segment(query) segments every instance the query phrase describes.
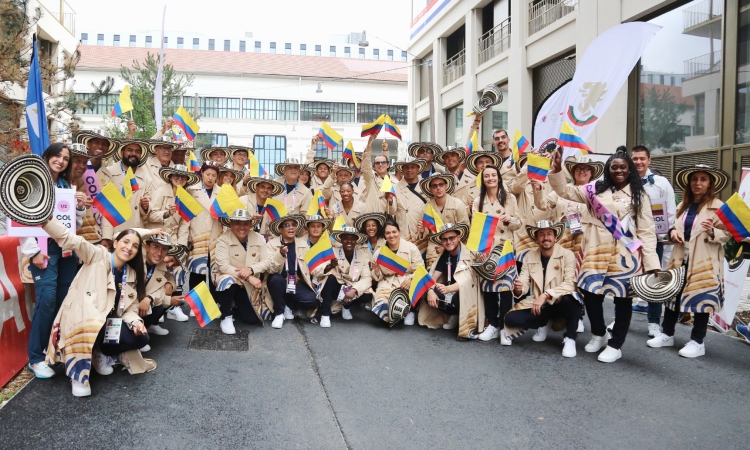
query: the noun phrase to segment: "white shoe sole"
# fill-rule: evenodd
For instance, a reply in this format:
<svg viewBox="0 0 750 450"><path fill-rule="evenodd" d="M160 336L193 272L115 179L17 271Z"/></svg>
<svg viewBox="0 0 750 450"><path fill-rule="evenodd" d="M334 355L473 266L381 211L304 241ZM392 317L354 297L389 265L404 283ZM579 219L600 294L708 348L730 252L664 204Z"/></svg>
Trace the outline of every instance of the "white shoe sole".
<svg viewBox="0 0 750 450"><path fill-rule="evenodd" d="M182 318L178 318L177 316L168 313L167 316L168 319L180 322L185 322L189 320L190 319L186 316Z"/></svg>

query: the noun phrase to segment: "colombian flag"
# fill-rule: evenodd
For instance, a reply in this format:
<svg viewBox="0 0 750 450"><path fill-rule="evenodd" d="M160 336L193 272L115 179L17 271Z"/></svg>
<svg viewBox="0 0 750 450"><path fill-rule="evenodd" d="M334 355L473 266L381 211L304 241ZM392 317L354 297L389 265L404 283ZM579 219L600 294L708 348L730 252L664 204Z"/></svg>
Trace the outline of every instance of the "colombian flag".
<svg viewBox="0 0 750 450"><path fill-rule="evenodd" d="M376 263L392 271L401 276L405 274L409 266L409 261L398 256L385 245L381 249L376 261Z"/></svg>
<svg viewBox="0 0 750 450"><path fill-rule="evenodd" d="M322 264L335 258L328 231L324 231L324 232L316 244L311 247L304 255L304 259L308 267L310 272Z"/></svg>
<svg viewBox="0 0 750 450"><path fill-rule="evenodd" d="M203 281L184 297L196 317L197 321L202 328L213 320L220 317L221 313L217 305L204 281Z"/></svg>
<svg viewBox="0 0 750 450"><path fill-rule="evenodd" d="M735 192L716 212L716 214L734 238L738 242L746 238L750 237L750 209L740 195Z"/></svg>
<svg viewBox="0 0 750 450"><path fill-rule="evenodd" d="M178 185L175 198L175 204L176 210L186 223L189 221L203 211L204 209L197 200L196 200L181 186Z"/></svg>
<svg viewBox="0 0 750 450"><path fill-rule="evenodd" d="M393 195L397 195L396 194L395 188L388 174L386 174L380 189L380 192L387 193L392 193Z"/></svg>
<svg viewBox="0 0 750 450"><path fill-rule="evenodd" d="M229 215L236 209L246 209L246 206L239 199L233 186L227 184L227 185L220 187L215 199L211 207L210 211L212 218L216 219L221 218L229 218Z"/></svg>
<svg viewBox="0 0 750 450"><path fill-rule="evenodd" d="M488 253L491 251L497 226L499 222L499 218L479 212L475 212L473 216L469 235L467 243L467 248L472 251L484 253Z"/></svg>
<svg viewBox="0 0 750 450"><path fill-rule="evenodd" d="M125 174L122 191L121 192L124 198L129 202L132 197L132 193L138 190L138 184L130 167L129 166Z"/></svg>
<svg viewBox="0 0 750 450"><path fill-rule="evenodd" d="M562 127L560 135L557 143L559 146L571 148L576 148L581 150L583 154L587 154L594 153L586 144L577 134L573 128L564 120Z"/></svg>
<svg viewBox="0 0 750 450"><path fill-rule="evenodd" d="M400 140L403 140L399 129L392 118L386 114L384 124L386 132L387 132L395 137Z"/></svg>
<svg viewBox="0 0 750 450"><path fill-rule="evenodd" d="M189 152L188 161L188 171L196 173L200 172L201 167L196 158L192 150Z"/></svg>
<svg viewBox="0 0 750 450"><path fill-rule="evenodd" d="M495 272L496 277L501 274L512 268L516 268L516 262L515 260L513 246L511 240L506 240L503 246L501 253Z"/></svg>
<svg viewBox="0 0 750 450"><path fill-rule="evenodd" d="M519 130L516 130L514 136L514 144L513 151L514 161L518 161L521 155L527 150L530 145L529 141L523 136Z"/></svg>
<svg viewBox="0 0 750 450"><path fill-rule="evenodd" d="M422 222L426 228L430 230L435 234L444 224L437 212L432 206L432 205L428 203L425 208L425 211L423 215Z"/></svg>
<svg viewBox="0 0 750 450"><path fill-rule="evenodd" d="M279 201L272 198L267 198L265 204L264 208L264 212L267 213L271 221L276 220L289 214L285 205L285 204Z"/></svg>
<svg viewBox="0 0 750 450"><path fill-rule="evenodd" d="M342 157L350 160L354 163L355 169L360 170L361 165L356 156L354 153L353 145L351 141L348 141L350 142L346 145L345 149L342 154Z"/></svg>
<svg viewBox="0 0 750 450"><path fill-rule="evenodd" d="M93 198L93 204L102 215L114 228L125 222L132 216L132 211L128 202L115 187L110 181L97 196Z"/></svg>
<svg viewBox="0 0 750 450"><path fill-rule="evenodd" d="M336 218L333 225L332 230L343 230L346 225L345 221L342 215L340 215L336 217Z"/></svg>
<svg viewBox="0 0 750 450"><path fill-rule="evenodd" d="M133 106L131 100L129 87L130 86L126 85L120 94L118 99L115 104L111 113L111 117L116 117L126 112L133 110Z"/></svg>
<svg viewBox="0 0 750 450"><path fill-rule="evenodd" d="M247 166L250 173L251 177L258 177L262 175L267 175L266 171L252 152L248 152L248 161Z"/></svg>
<svg viewBox="0 0 750 450"><path fill-rule="evenodd" d="M465 150L467 154L467 155L474 152L478 151L479 146L478 139L478 135L476 130L475 130L466 146Z"/></svg>
<svg viewBox="0 0 750 450"><path fill-rule="evenodd" d="M320 190L313 190L313 197L307 212L307 216L315 215L319 215L327 219L327 215L325 211L325 200Z"/></svg>
<svg viewBox="0 0 750 450"><path fill-rule="evenodd" d="M180 106L175 113L173 117L174 122L179 128L183 130L188 140L193 141L200 128L197 124L192 118L184 107Z"/></svg>
<svg viewBox="0 0 750 450"><path fill-rule="evenodd" d="M375 121L371 123L362 126L361 138L368 136L373 135L377 136L381 130L385 121L385 114L381 114L381 116Z"/></svg>
<svg viewBox="0 0 750 450"><path fill-rule="evenodd" d="M324 140L325 145L330 149L335 148L343 139L337 132L326 123L322 121L318 136Z"/></svg>
<svg viewBox="0 0 750 450"><path fill-rule="evenodd" d="M427 292L431 287L435 285L435 281L429 274L423 265L420 265L415 271L409 291L409 296L412 308L415 307L418 302Z"/></svg>
<svg viewBox="0 0 750 450"><path fill-rule="evenodd" d="M546 181L550 166L551 160L543 156L535 154L529 154L527 161L527 175L530 180L537 180L541 182Z"/></svg>

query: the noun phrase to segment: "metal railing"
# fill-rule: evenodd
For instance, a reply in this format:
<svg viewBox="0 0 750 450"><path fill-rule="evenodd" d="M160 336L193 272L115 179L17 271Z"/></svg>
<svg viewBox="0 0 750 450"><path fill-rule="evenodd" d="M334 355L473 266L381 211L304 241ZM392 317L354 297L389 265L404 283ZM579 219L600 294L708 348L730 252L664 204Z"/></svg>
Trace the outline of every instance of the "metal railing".
<svg viewBox="0 0 750 450"><path fill-rule="evenodd" d="M683 25L684 29L688 29L706 22L716 17L722 16L723 12L724 0L704 0L704 1L689 7L683 10Z"/></svg>
<svg viewBox="0 0 750 450"><path fill-rule="evenodd" d="M462 77L465 73L465 62L466 60L465 49L463 49L444 63L443 68L443 87Z"/></svg>
<svg viewBox="0 0 750 450"><path fill-rule="evenodd" d="M578 5L578 0L533 0L529 2L529 35L536 33L577 9Z"/></svg>
<svg viewBox="0 0 750 450"><path fill-rule="evenodd" d="M510 47L510 38L511 24L510 17L509 17L479 38L479 63L480 65L506 50Z"/></svg>
<svg viewBox="0 0 750 450"><path fill-rule="evenodd" d="M715 51L715 52L703 55L684 61L685 76L684 80L695 78L699 76L720 71L721 65L722 51Z"/></svg>
<svg viewBox="0 0 750 450"><path fill-rule="evenodd" d="M57 1L55 0L39 0L38 3L65 28L72 34L75 35L75 21L76 13L70 5L64 0Z"/></svg>

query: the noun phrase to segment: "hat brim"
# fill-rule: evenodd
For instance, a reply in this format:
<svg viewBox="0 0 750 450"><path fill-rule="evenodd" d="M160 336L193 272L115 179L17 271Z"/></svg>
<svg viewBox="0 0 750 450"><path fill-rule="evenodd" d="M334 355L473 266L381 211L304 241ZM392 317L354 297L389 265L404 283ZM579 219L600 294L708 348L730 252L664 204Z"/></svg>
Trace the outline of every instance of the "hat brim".
<svg viewBox="0 0 750 450"><path fill-rule="evenodd" d="M443 148L439 145L435 143L429 142L416 142L409 145L407 149L407 153L412 157L415 158L419 157L417 155L418 150L423 147L429 147L433 152L433 159L434 159L443 152Z"/></svg>
<svg viewBox="0 0 750 450"><path fill-rule="evenodd" d="M239 151L245 151L248 155L252 153L253 155L254 153L254 148L249 147L237 146L231 146L231 145L227 147L229 154L228 159L233 162L234 162L234 154Z"/></svg>
<svg viewBox="0 0 750 450"><path fill-rule="evenodd" d="M160 178L168 184L171 185L170 177L175 174L185 176L187 177L187 181L184 188L197 184L201 181L201 177L197 173L177 170L172 167L163 167L159 169L159 174Z"/></svg>
<svg viewBox="0 0 750 450"><path fill-rule="evenodd" d="M460 224L455 224L452 228L433 234L429 236L429 240L435 244L439 246L443 246L441 239L442 235L449 232L456 232L459 234L459 238L461 242L465 242L468 236L470 230L470 226L465 223L458 223Z"/></svg>
<svg viewBox="0 0 750 450"><path fill-rule="evenodd" d="M424 196L431 198L435 198L429 188L429 184L436 179L440 178L446 181L447 186L446 190L446 194L450 195L454 192L456 185L455 179L452 174L437 173L425 178L421 179L419 182L420 187Z"/></svg>
<svg viewBox="0 0 750 450"><path fill-rule="evenodd" d="M219 177L221 178L222 174L227 173L232 173L234 176L234 180L231 185L236 185L238 181L242 180L244 177L244 172L234 169L225 167L221 167L220 170Z"/></svg>
<svg viewBox="0 0 750 450"><path fill-rule="evenodd" d="M304 170L305 165L300 163L280 163L275 165L275 172L279 177L283 177L284 175L284 170L288 167L298 167L300 171L300 172Z"/></svg>
<svg viewBox="0 0 750 450"><path fill-rule="evenodd" d="M411 306L407 290L396 288L392 292L389 298L388 303L389 324L391 327L406 317L411 310ZM397 312L394 308L399 304L404 304L402 310Z"/></svg>
<svg viewBox="0 0 750 450"><path fill-rule="evenodd" d="M224 162L229 158L229 152L226 148L220 147L208 147L200 150L200 155L203 162L210 160L210 154L216 151L221 151L224 155Z"/></svg>
<svg viewBox="0 0 750 450"><path fill-rule="evenodd" d="M259 223L261 222L262 218L256 218L252 219L244 220L229 218L221 218L220 221L223 226L228 227L230 226L232 221L246 221L250 222L250 226L253 227Z"/></svg>
<svg viewBox="0 0 750 450"><path fill-rule="evenodd" d="M371 212L358 216L354 221L354 227L360 231L360 232L364 233L363 229L368 220L375 220L383 229L387 220L384 213Z"/></svg>
<svg viewBox="0 0 750 450"><path fill-rule="evenodd" d="M257 193L257 186L262 183L267 183L273 186L273 190L269 197L274 197L280 194L284 191L284 186L280 183L276 181L262 178L252 177L246 182L246 186L249 191L253 193Z"/></svg>
<svg viewBox="0 0 750 450"><path fill-rule="evenodd" d="M476 160L481 157L490 157L493 161L493 165L499 166L501 159L498 153L492 152L486 152L474 152L466 156L466 166L467 170L475 176L479 174L479 171L476 166Z"/></svg>
<svg viewBox="0 0 750 450"><path fill-rule="evenodd" d="M183 245L179 244L172 244L171 248L167 251L167 256L172 256L178 258L178 259L187 254L187 247Z"/></svg>
<svg viewBox="0 0 750 450"><path fill-rule="evenodd" d="M359 245L363 244L367 240L367 236L361 233L341 230L335 230L331 232L331 236L336 242L342 243L342 239L344 235L348 235L355 236L357 240L356 244Z"/></svg>
<svg viewBox="0 0 750 450"><path fill-rule="evenodd" d="M152 235L147 239L143 241L144 245L153 242L164 246L168 248L167 251L168 256L170 252L174 252L173 247L176 245L164 239L158 235Z"/></svg>
<svg viewBox="0 0 750 450"><path fill-rule="evenodd" d="M478 261L472 264L472 268L476 271L479 276L485 280L494 281L496 277L495 273L500 256L502 254L503 244L501 244L494 247L490 253L484 261Z"/></svg>
<svg viewBox="0 0 750 450"><path fill-rule="evenodd" d="M690 189L690 176L696 172L705 172L714 179L714 189L715 193L719 193L721 191L728 185L730 177L726 172L720 169L709 167L702 167L690 166L677 171L674 177L674 184L683 192Z"/></svg>
<svg viewBox="0 0 750 450"><path fill-rule="evenodd" d="M592 171L591 181L597 180L603 175L604 171L604 163L597 161L593 161L586 163L578 162L574 159L564 163L566 169L570 175L574 177L575 166L580 165L585 165L590 167Z"/></svg>
<svg viewBox="0 0 750 450"><path fill-rule="evenodd" d="M31 154L25 154L12 159L0 167L0 209L12 220L26 226L39 226L52 216L55 204L55 193L50 171L45 160L39 156Z"/></svg>
<svg viewBox="0 0 750 450"><path fill-rule="evenodd" d="M446 166L444 159L446 155L453 153L457 154L459 157L459 164L463 163L466 158L466 153L464 147L454 147L456 148L447 149L442 152L434 157L434 159L439 165Z"/></svg>
<svg viewBox="0 0 750 450"><path fill-rule="evenodd" d="M75 142L85 145L88 150L88 142L92 139L101 139L105 140L109 143L109 147L107 151L103 152L101 156L103 158L109 158L116 152L117 148L117 143L115 139L110 138L88 131L81 131L76 134Z"/></svg>
<svg viewBox="0 0 750 450"><path fill-rule="evenodd" d="M285 222L290 220L294 221L297 225L297 229L294 235L298 235L305 230L306 216L298 215L294 215L288 215L275 220L268 224L268 228L271 233L277 236L280 236L280 226Z"/></svg>
<svg viewBox="0 0 750 450"><path fill-rule="evenodd" d="M658 276L655 277L652 273L636 276L631 278L630 282L633 292L640 298L649 302L664 302L672 300L682 290L685 280L685 266L679 266L677 268L665 271L660 271Z"/></svg>
<svg viewBox="0 0 750 450"><path fill-rule="evenodd" d="M175 149L180 148L182 144L173 142L153 140L148 141L149 147L149 152L152 156L156 154L156 146L171 146L170 151L174 151Z"/></svg>
<svg viewBox="0 0 750 450"><path fill-rule="evenodd" d="M420 173L425 171L426 167L426 161L422 159L415 159L411 161L400 161L393 164L394 171L401 172L403 171L403 167L410 164L418 165Z"/></svg>
<svg viewBox="0 0 750 450"><path fill-rule="evenodd" d="M86 158L88 161L90 158L90 154L89 156L87 152L82 152L70 147L65 147L69 149L71 159L71 161L73 157L79 157Z"/></svg>
<svg viewBox="0 0 750 450"><path fill-rule="evenodd" d="M558 243L564 232L565 226L562 222L558 222L549 227L541 228L529 225L526 225L526 230L529 237L535 242L539 230L548 229L552 229L555 233L555 239Z"/></svg>
<svg viewBox="0 0 750 450"><path fill-rule="evenodd" d="M139 167L143 166L151 155L149 148L149 143L146 141L132 139L121 139L117 141L118 144L117 149L114 155L116 162L122 160L122 152L125 147L132 144L138 144L141 148L141 157L139 161L138 166Z"/></svg>
<svg viewBox="0 0 750 450"><path fill-rule="evenodd" d="M325 218L320 219L310 220L306 217L305 226L306 229L308 225L312 223L319 223L323 225L325 230L329 230L329 234L332 230L333 222L331 219Z"/></svg>

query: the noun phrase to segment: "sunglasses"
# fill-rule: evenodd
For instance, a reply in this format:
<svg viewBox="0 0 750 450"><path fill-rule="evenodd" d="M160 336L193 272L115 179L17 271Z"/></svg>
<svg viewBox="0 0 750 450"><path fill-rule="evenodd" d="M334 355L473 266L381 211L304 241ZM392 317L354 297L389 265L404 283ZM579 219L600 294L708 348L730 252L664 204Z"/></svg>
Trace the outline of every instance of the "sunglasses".
<svg viewBox="0 0 750 450"><path fill-rule="evenodd" d="M375 160L374 165L385 165L389 163L386 161L376 161Z"/></svg>
<svg viewBox="0 0 750 450"><path fill-rule="evenodd" d="M281 225L281 228L290 228L295 227L296 229L297 225L294 223L289 222Z"/></svg>
<svg viewBox="0 0 750 450"><path fill-rule="evenodd" d="M445 187L446 185L446 183L434 183L430 185L430 188L438 188Z"/></svg>
<svg viewBox="0 0 750 450"><path fill-rule="evenodd" d="M443 237L439 240L442 242L452 242L459 238L457 237L459 236L454 236L450 237Z"/></svg>

